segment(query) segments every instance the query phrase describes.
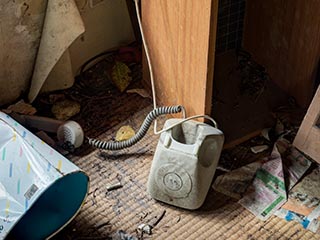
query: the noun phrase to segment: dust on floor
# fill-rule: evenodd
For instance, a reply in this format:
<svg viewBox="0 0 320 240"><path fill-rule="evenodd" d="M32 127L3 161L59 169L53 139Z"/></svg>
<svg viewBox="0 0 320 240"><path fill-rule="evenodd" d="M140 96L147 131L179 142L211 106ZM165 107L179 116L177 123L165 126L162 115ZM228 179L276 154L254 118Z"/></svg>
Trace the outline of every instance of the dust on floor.
<svg viewBox="0 0 320 240"><path fill-rule="evenodd" d="M144 235L144 239L319 239L319 236L303 229L298 223L285 221L274 216L264 222L259 220L233 200L210 189L209 193L204 204L200 209L193 211L185 210L170 206L154 200L149 196L146 190L146 185L154 151L158 140L158 136L153 135L150 130L147 137L131 148L115 152L95 150L82 157L72 155L71 160L85 171L89 175L91 182L89 194L79 214L55 239L109 239L116 230L122 230L134 236L138 236L136 230L141 223L147 223L160 216L165 209L166 214L156 227L152 230L152 235ZM120 126L128 124L129 120L133 128L138 128L146 115L153 108L149 106L137 112L129 119L125 120L99 136L100 139L110 140ZM107 192L107 185L121 182L123 187L113 191Z"/></svg>

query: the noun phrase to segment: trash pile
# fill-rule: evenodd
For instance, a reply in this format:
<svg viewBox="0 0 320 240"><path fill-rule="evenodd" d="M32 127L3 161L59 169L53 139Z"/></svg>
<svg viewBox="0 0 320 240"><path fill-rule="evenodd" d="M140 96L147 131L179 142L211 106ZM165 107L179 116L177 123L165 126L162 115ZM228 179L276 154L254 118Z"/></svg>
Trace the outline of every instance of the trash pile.
<svg viewBox="0 0 320 240"><path fill-rule="evenodd" d="M32 105L21 100L16 103L9 106L5 106L1 111L8 114L21 124L25 126L40 138L58 151L64 155L85 150L89 146L83 146L79 149L75 146L59 141L56 130L46 126L52 121L57 120L63 123L71 120L77 122L81 127L86 136L96 137L118 123L122 119L128 118L136 111L150 104L150 95L142 86L141 47L134 43L133 44L104 52L93 57L83 64L76 79L74 84L71 88L48 93L42 93L35 100ZM121 127L112 140L121 141L128 139L136 133L129 124ZM46 117L41 119L41 124L39 124L37 117ZM44 123L47 119L48 124Z"/></svg>
<svg viewBox="0 0 320 240"><path fill-rule="evenodd" d="M304 228L316 233L320 234L320 166L303 154L290 144L298 129L292 125L284 124L278 119L276 126L271 129L266 129L261 132L261 136L255 138L248 142L229 150L225 151L222 155L219 169L226 172L216 178L212 186L215 191L222 193L237 200L244 207L252 213L258 218L264 221L274 215L289 221L298 221ZM238 167L239 161L245 162L247 164ZM236 155L233 152L238 151Z"/></svg>

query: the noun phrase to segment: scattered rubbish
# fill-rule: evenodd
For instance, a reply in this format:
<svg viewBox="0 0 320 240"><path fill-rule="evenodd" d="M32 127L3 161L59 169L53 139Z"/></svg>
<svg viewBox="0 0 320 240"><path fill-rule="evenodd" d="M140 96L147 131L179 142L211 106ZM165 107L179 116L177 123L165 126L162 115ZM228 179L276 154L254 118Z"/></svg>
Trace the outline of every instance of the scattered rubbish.
<svg viewBox="0 0 320 240"><path fill-rule="evenodd" d="M306 176L297 184L291 189L288 195L288 201L281 207L284 209L289 210L296 213L301 215L308 216L315 211L315 209L320 207L320 172L319 168L312 170L312 172Z"/></svg>
<svg viewBox="0 0 320 240"><path fill-rule="evenodd" d="M144 224L140 224L137 229L140 234L144 234L145 233L149 235L153 234L152 233L152 226L148 225L150 224L146 224L142 223Z"/></svg>
<svg viewBox="0 0 320 240"><path fill-rule="evenodd" d="M287 198L286 193L285 183L283 173L283 169L281 157L276 145L275 145L271 154L268 159L264 159L265 162L260 169L256 172L256 176L254 180L252 185L248 189L246 195L241 199L240 199L239 203L246 208L261 220L266 220L278 209L285 203Z"/></svg>
<svg viewBox="0 0 320 240"><path fill-rule="evenodd" d="M99 189L100 188L95 188L95 189L92 194L92 206L97 204L96 195L96 194ZM90 193L89 194L90 196Z"/></svg>
<svg viewBox="0 0 320 240"><path fill-rule="evenodd" d="M108 220L107 222L100 224L95 227L96 230L98 230L105 227L111 227L111 224Z"/></svg>
<svg viewBox="0 0 320 240"><path fill-rule="evenodd" d="M120 230L116 231L112 236L112 240L138 240L138 238L131 235L127 233L123 230Z"/></svg>
<svg viewBox="0 0 320 240"><path fill-rule="evenodd" d="M55 119L46 117L38 116L21 115L14 113L10 113L11 117L13 118L22 125L28 129L44 131L50 133L54 133L58 139L56 146L63 149L68 151L72 151L76 148L80 147L84 140L84 133L81 126L77 122L73 121L62 121ZM43 140L45 141L52 142L47 137L42 134Z"/></svg>
<svg viewBox="0 0 320 240"><path fill-rule="evenodd" d="M275 144L271 155L267 158L263 159L263 164L260 169L257 170L255 178L252 185L248 189L246 195L238 202L250 211L256 216L262 220L266 220L287 201L287 191L291 189L303 175L311 165L311 162L294 148L284 139L280 139ZM282 157L280 153L282 153Z"/></svg>
<svg viewBox="0 0 320 240"><path fill-rule="evenodd" d="M64 226L71 220L81 207L87 195L89 177L75 165L14 120L10 116L0 112L0 134L2 138L0 145L1 156L0 173L0 194L1 198L0 205L0 219L5 220L1 224L0 239L45 239ZM43 231L36 231L39 226ZM39 206L36 209L31 207L35 205Z"/></svg>
<svg viewBox="0 0 320 240"><path fill-rule="evenodd" d="M134 89L130 89L125 92L130 93L135 93L139 95L144 98L151 98L150 94L144 89L143 88L139 89L138 88Z"/></svg>
<svg viewBox="0 0 320 240"><path fill-rule="evenodd" d="M241 49L237 52L238 57L239 69L241 73L241 79L240 90L243 95L247 95L253 98L254 101L256 102L260 96L261 96L264 91L266 87L266 82L269 78L269 76L264 67L254 61L249 53Z"/></svg>
<svg viewBox="0 0 320 240"><path fill-rule="evenodd" d="M72 100L64 99L66 100L56 102L52 107L52 109L51 110L54 115L56 119L60 120L64 120L64 121L69 119L80 112L80 104L77 102Z"/></svg>
<svg viewBox="0 0 320 240"><path fill-rule="evenodd" d="M163 211L159 217L156 217L150 220L150 222L146 224L147 223L143 223L141 224L137 227L137 231L139 235L139 239L141 239L143 238L143 234L146 234L151 235L152 233L152 229L158 225L161 220L162 220L166 213L166 210L163 210Z"/></svg>
<svg viewBox="0 0 320 240"><path fill-rule="evenodd" d="M310 160L294 147L286 140L284 139L280 139L280 140L276 142L279 151L282 157L284 172L284 174L286 178L286 186L287 192L292 189L295 184L297 183L310 167L312 163Z"/></svg>
<svg viewBox="0 0 320 240"><path fill-rule="evenodd" d="M120 183L115 183L117 184L110 185L106 187L108 192L118 189L123 187L124 186Z"/></svg>
<svg viewBox="0 0 320 240"><path fill-rule="evenodd" d="M285 219L287 221L294 221L300 223L303 227L304 228L318 234L320 234L320 208L316 208L314 212L312 212L309 216L305 216L282 208L275 212L275 214L277 217Z"/></svg>
<svg viewBox="0 0 320 240"><path fill-rule="evenodd" d="M248 188L251 185L255 175L256 171L262 166L262 162L261 161L257 161L247 165L231 171L223 175L218 176L214 182L212 186L215 191L219 192L236 199L241 199Z"/></svg>
<svg viewBox="0 0 320 240"><path fill-rule="evenodd" d="M122 92L128 87L132 79L131 75L130 77L131 71L130 69L125 63L117 61L116 60L115 64L112 69L112 80L118 89Z"/></svg>
<svg viewBox="0 0 320 240"><path fill-rule="evenodd" d="M252 152L256 154L264 151L268 149L270 147L267 145L257 145L259 146L255 146L250 148Z"/></svg>
<svg viewBox="0 0 320 240"><path fill-rule="evenodd" d="M123 141L127 140L131 138L135 135L135 131L133 130L131 126L127 125L125 126L123 126L117 131L115 140L118 141Z"/></svg>
<svg viewBox="0 0 320 240"><path fill-rule="evenodd" d="M146 212L142 212L138 215L140 216L140 220L141 220L145 219L148 215L150 213Z"/></svg>
<svg viewBox="0 0 320 240"><path fill-rule="evenodd" d="M37 112L36 108L35 108L30 104L24 102L24 100L21 100L16 103L12 105L11 105L6 109L2 111L8 114L13 112L26 115L33 115Z"/></svg>
<svg viewBox="0 0 320 240"><path fill-rule="evenodd" d="M162 220L166 213L166 210L163 210L163 211L159 217L155 218L155 220L152 224L151 222L150 224L153 228L158 225L161 220Z"/></svg>

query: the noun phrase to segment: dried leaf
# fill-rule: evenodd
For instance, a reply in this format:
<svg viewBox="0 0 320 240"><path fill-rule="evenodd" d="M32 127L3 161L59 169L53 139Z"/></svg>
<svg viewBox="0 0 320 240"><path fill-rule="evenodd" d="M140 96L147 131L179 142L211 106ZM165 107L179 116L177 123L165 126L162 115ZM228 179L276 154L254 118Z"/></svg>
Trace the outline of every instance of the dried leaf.
<svg viewBox="0 0 320 240"><path fill-rule="evenodd" d="M59 120L67 120L80 112L80 105L78 102L66 99L67 100L60 101L55 103L52 108L51 110L55 117Z"/></svg>
<svg viewBox="0 0 320 240"><path fill-rule="evenodd" d="M116 141L122 141L127 140L134 136L135 135L135 131L130 127L132 126L126 125L128 126L123 126L117 131L116 136Z"/></svg>
<svg viewBox="0 0 320 240"><path fill-rule="evenodd" d="M122 92L128 87L132 79L131 75L130 77L131 71L127 65L121 62L116 61L115 64L112 69L112 80L118 89Z"/></svg>
<svg viewBox="0 0 320 240"><path fill-rule="evenodd" d="M125 91L128 93L135 93L139 95L144 98L151 98L150 94L144 89L132 89Z"/></svg>
<svg viewBox="0 0 320 240"><path fill-rule="evenodd" d="M24 100L20 100L20 101L14 104L9 106L4 112L10 113L13 112L26 115L33 115L37 112L36 108L35 108L30 104L24 102Z"/></svg>

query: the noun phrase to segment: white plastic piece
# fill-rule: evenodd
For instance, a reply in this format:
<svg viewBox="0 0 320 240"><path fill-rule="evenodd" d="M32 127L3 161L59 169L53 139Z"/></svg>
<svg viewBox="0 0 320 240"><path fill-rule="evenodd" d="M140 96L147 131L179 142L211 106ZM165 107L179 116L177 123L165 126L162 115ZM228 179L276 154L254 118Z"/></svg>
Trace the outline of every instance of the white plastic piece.
<svg viewBox="0 0 320 240"><path fill-rule="evenodd" d="M264 151L268 149L270 147L267 145L258 145L250 148L253 153L256 154Z"/></svg>
<svg viewBox="0 0 320 240"><path fill-rule="evenodd" d="M147 186L149 194L155 199L176 206L188 209L198 209L203 203L210 187L218 163L224 140L224 135L220 130L204 123L193 121L187 121L161 134L153 160ZM166 128L182 120L180 119L168 119L163 127Z"/></svg>
<svg viewBox="0 0 320 240"><path fill-rule="evenodd" d="M84 138L84 133L81 127L77 122L73 121L68 121L63 124L59 126L57 133L57 137L59 141L64 142L69 142L76 148L80 147L82 145Z"/></svg>

